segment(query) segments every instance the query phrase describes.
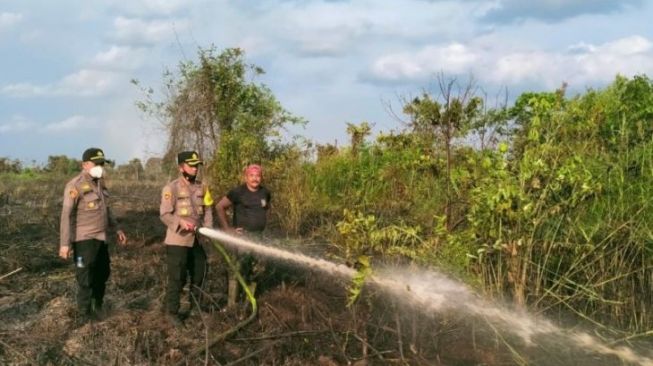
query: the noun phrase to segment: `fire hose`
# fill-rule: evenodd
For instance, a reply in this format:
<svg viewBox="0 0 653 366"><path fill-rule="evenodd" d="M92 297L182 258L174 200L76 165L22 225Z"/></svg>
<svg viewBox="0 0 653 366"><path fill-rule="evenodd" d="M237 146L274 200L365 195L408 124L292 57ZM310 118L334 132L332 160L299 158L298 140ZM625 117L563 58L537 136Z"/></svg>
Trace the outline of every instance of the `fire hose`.
<svg viewBox="0 0 653 366"><path fill-rule="evenodd" d="M234 275L246 295L247 299L251 306L251 313L248 318L237 324L233 327L213 337L203 346L193 350L183 359L178 362L177 365L185 365L188 359L195 357L209 349L219 342L224 340L237 332L252 321L257 316L257 304L256 299L253 294L248 285L240 273L237 265L227 252L224 246L219 240L228 239L232 237L223 232L206 228L200 228L196 231L212 240L213 245L223 257L227 265Z"/></svg>

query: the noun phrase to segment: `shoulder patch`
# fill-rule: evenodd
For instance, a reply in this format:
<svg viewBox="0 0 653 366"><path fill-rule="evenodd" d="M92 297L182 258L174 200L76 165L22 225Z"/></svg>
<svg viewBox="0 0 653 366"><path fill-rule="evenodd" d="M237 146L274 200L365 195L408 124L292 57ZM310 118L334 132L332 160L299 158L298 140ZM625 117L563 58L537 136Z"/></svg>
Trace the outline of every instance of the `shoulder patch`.
<svg viewBox="0 0 653 366"><path fill-rule="evenodd" d="M166 200L170 200L171 198L171 192L167 191L166 190L163 194L163 199Z"/></svg>
<svg viewBox="0 0 653 366"><path fill-rule="evenodd" d="M214 204L214 201L211 194L207 186L204 196L203 201L203 202L205 206L210 206Z"/></svg>
<svg viewBox="0 0 653 366"><path fill-rule="evenodd" d="M75 199L78 195L79 194L77 190L74 188L72 188L69 192L69 196L73 199Z"/></svg>

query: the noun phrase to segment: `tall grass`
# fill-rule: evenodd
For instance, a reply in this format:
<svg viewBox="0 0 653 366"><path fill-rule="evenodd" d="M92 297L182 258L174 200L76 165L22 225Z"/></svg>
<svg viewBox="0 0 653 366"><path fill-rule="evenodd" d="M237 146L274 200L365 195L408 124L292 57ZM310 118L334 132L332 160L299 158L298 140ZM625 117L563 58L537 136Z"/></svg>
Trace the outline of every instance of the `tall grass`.
<svg viewBox="0 0 653 366"><path fill-rule="evenodd" d="M533 309L567 318L572 315L604 330L642 334L653 325L653 212L650 202L653 192L653 140L642 138L642 120L632 120L631 115L642 115L623 99L630 82L640 84L641 80L617 80L613 86L568 99L561 93L527 93L509 113L518 123L506 149L480 150L459 145L454 147L450 182L452 198L447 196L444 152L438 141L429 141L410 131L380 136L376 141L359 144L355 150L347 148L333 149L310 160L311 153L279 161L269 179L274 188L276 219L284 230L305 235L320 235L332 242L339 255L353 261L357 255L372 255L376 261L401 261L445 268L480 286L489 294ZM451 227L443 225L448 198L453 204Z"/></svg>

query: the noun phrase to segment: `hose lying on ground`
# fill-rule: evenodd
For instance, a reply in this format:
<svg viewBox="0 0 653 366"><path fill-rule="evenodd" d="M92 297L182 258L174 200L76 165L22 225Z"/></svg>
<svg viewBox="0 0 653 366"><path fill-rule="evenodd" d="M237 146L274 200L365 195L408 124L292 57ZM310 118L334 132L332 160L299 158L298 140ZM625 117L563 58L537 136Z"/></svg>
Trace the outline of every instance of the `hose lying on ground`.
<svg viewBox="0 0 653 366"><path fill-rule="evenodd" d="M206 345L197 348L193 350L183 359L179 361L176 365L185 365L187 360L189 360L199 355L219 342L226 339L241 329L253 320L257 314L257 304L256 299L233 261L222 244L212 239L213 246L218 250L225 260L230 270L232 271L247 297L247 299L251 306L252 311L249 317L231 328L211 338Z"/></svg>

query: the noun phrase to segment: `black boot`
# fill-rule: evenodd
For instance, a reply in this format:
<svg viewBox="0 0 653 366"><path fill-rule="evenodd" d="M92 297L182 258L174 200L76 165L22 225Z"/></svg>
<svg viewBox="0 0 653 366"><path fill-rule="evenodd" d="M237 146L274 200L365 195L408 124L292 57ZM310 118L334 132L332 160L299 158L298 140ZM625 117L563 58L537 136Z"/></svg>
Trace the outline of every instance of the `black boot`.
<svg viewBox="0 0 653 366"><path fill-rule="evenodd" d="M107 315L105 309L103 305L103 300L93 299L91 305L91 314L94 320L96 320L100 321L105 319Z"/></svg>
<svg viewBox="0 0 653 366"><path fill-rule="evenodd" d="M89 306L79 306L77 312L76 322L78 326L81 326L93 320L91 308L90 304Z"/></svg>

